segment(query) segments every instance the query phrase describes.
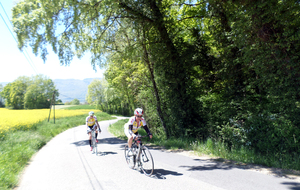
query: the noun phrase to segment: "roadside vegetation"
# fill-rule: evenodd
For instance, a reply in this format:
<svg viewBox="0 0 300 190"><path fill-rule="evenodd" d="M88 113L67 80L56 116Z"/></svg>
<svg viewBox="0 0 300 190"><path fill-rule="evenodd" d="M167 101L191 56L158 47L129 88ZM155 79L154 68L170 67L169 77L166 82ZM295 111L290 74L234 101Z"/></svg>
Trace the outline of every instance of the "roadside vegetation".
<svg viewBox="0 0 300 190"><path fill-rule="evenodd" d="M77 109L81 110L80 109L92 110L96 110L96 106L90 105L76 105L74 106L73 106L65 108L63 109L72 110L79 110Z"/></svg>
<svg viewBox="0 0 300 190"><path fill-rule="evenodd" d="M13 9L12 20L20 48L31 46L35 54L46 60L48 44L57 52L61 64L70 65L74 55L80 57L85 53L90 53L92 66L106 67L103 79L93 81L88 88L87 101L105 112L130 116L136 107L144 108L147 123L157 138L153 141L167 148L182 148L237 161L258 164L286 169L300 169L300 95L299 36L300 19L299 15L300 5L297 0L283 1L274 0L264 1L242 1L204 0L186 1L170 0L166 1L136 0L117 1L107 0L84 4L80 1L31 1L17 2ZM48 107L56 89L46 77L38 76L34 78L22 77L4 87L1 94L5 101L5 106L17 109L27 109ZM57 30L58 26L64 27L64 30ZM74 100L74 104L80 103Z"/></svg>
<svg viewBox="0 0 300 190"><path fill-rule="evenodd" d="M300 43L299 36L300 19L299 15L300 5L298 0L280 1L276 0L260 1L246 0L242 1L204 0L185 1L173 0L164 1L142 0L126 0L121 1L103 0L82 5L82 1L58 1L29 0L17 2L12 11L12 20L20 48L31 46L35 54L41 56L45 61L49 45L56 51L61 64L67 65L71 64L73 56L81 57L85 52L91 54L91 64L95 67L105 68L104 77L100 80L95 80L88 86L87 102L108 113L131 116L136 107L143 107L147 123L154 133L161 135L162 144L173 147L176 142L179 148L192 146L197 147L214 147L212 153L226 158L235 157L246 161L284 168L299 168L300 144L300 74ZM32 81L33 86L27 89L27 79L22 78L9 85L4 87L2 95L6 100L6 105L17 108L41 105L33 98L36 94L36 83ZM43 100L51 98L53 89L49 95L41 96ZM26 92L23 97L10 92ZM57 30L59 25L65 30ZM39 28L46 28L42 32ZM42 87L39 92L44 92Z"/></svg>
<svg viewBox="0 0 300 190"><path fill-rule="evenodd" d="M87 110L61 110L60 111L69 113L72 112L75 114L72 116L67 116L55 119L55 125L53 119L48 122L47 118L49 113L42 110L34 110L39 111L46 115L41 122L38 120L29 124L24 127L19 127L17 128L13 127L9 130L2 134L0 141L0 190L13 189L18 183L19 178L21 173L33 155L49 141L58 134L70 128L81 125L85 125L85 118L88 114ZM97 113L95 110L95 114L99 121L106 120L114 119L115 118L106 113L98 111ZM15 119L21 116L25 113L33 110L15 110L23 113L15 114ZM6 126L9 126L9 123L6 123ZM88 107L83 106L85 109ZM34 116L36 114L30 114ZM78 114L79 111L82 113Z"/></svg>
<svg viewBox="0 0 300 190"><path fill-rule="evenodd" d="M229 149L224 143L219 142L215 142L211 139L206 140L205 142L194 139L177 139L173 138L167 139L163 135L155 134L151 140L145 139L144 141L153 145L160 146L167 149L176 150L180 149L190 151L194 151L195 154L199 156L209 156L236 162L239 164L252 164L265 166L269 167L278 168L289 170L300 170L300 157L295 154L295 157L291 157L282 155L280 160L277 159L278 155L274 154L273 156L265 156L254 152L244 148ZM124 125L129 119L123 119L113 124L109 127L109 131L117 137L125 141L127 138L124 133ZM146 133L143 129L138 132L142 135L146 135Z"/></svg>
<svg viewBox="0 0 300 190"><path fill-rule="evenodd" d="M57 90L53 81L47 77L43 75L37 75L32 77L22 76L19 77L15 80L5 85L4 87L0 86L0 102L1 98L5 99L5 107L15 109L36 109L49 108L53 100L54 95L59 96L58 90ZM0 103L0 105L4 103L1 103Z"/></svg>

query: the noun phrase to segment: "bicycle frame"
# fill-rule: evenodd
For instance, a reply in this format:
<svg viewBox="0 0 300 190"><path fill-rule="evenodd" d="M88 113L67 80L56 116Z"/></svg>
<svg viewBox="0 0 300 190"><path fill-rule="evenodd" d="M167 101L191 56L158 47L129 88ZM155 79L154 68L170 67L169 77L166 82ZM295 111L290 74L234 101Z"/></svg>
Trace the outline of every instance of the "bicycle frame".
<svg viewBox="0 0 300 190"><path fill-rule="evenodd" d="M96 136L96 130L94 129L93 128L91 133L92 137L92 141L93 153L96 153L94 154L98 155L97 147Z"/></svg>
<svg viewBox="0 0 300 190"><path fill-rule="evenodd" d="M129 167L133 169L136 163L137 163L139 168L143 171L145 175L149 176L152 175L152 174L154 170L154 164L152 156L150 152L146 146L144 146L141 140L143 137L147 137L145 136L138 136L138 139L134 139L132 146L132 162L133 165ZM125 146L125 154L126 160L129 166L131 162L131 161L128 161L127 159L129 159L127 153L127 146Z"/></svg>

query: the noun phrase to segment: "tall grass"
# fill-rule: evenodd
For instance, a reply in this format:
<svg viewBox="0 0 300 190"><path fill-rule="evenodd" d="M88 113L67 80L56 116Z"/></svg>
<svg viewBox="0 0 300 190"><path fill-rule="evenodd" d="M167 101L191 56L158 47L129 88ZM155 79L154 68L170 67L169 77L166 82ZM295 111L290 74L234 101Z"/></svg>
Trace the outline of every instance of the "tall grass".
<svg viewBox="0 0 300 190"><path fill-rule="evenodd" d="M128 119L124 119L120 120L113 124L108 128L109 132L113 134L115 136L123 140L126 140L127 138L125 134L124 133L124 125L127 121L128 123Z"/></svg>
<svg viewBox="0 0 300 190"><path fill-rule="evenodd" d="M34 154L43 146L54 137L58 134L70 128L81 125L85 125L85 117L89 114L85 113L87 114L70 117L56 119L55 124L51 119L49 123L47 120L34 124L30 127L23 130L11 131L5 134L0 141L0 190L13 189L18 183L18 178L20 173L24 168L32 156ZM96 115L99 121L105 120L116 119L108 114L102 112L98 112L94 115Z"/></svg>
<svg viewBox="0 0 300 190"><path fill-rule="evenodd" d="M165 148L170 149L177 150L175 149L192 150L196 154L200 156L204 155L214 157L225 159L239 163L254 164L260 165L277 168L297 170L300 170L300 155L283 155L279 154L265 155L258 154L253 151L248 149L244 147L233 149L235 148L228 148L224 143L220 142L214 142L213 140L209 139L204 142L194 139L183 139L173 138L167 139L163 136L158 136L154 134L151 144L161 146ZM123 139L127 139L125 135L123 125L129 120L120 120L109 127L109 131L119 138ZM143 129L138 132L146 134Z"/></svg>

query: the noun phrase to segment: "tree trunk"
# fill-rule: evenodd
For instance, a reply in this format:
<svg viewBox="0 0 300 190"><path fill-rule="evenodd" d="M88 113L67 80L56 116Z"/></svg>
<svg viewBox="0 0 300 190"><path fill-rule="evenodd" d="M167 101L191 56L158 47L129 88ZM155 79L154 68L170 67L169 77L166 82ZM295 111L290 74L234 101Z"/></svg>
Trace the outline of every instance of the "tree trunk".
<svg viewBox="0 0 300 190"><path fill-rule="evenodd" d="M170 135L168 131L165 123L164 120L163 114L161 108L161 103L160 98L157 87L154 77L153 68L149 59L149 55L145 44L143 44L144 54L144 59L147 65L150 72L150 77L153 85L153 89L155 94L156 102L157 106L156 104L157 111L159 116L164 130L166 135L167 139L171 136Z"/></svg>

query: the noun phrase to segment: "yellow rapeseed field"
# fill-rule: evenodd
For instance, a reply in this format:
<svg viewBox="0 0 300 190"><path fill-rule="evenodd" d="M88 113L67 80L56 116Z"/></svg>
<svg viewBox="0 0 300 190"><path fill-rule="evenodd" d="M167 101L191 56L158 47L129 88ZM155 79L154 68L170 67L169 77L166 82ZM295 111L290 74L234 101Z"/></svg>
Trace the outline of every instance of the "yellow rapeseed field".
<svg viewBox="0 0 300 190"><path fill-rule="evenodd" d="M48 119L49 115L49 109L45 109L25 110L11 110L3 108L0 108L0 134L8 131L9 130L16 130L20 128L28 128L32 127L32 125L44 120ZM87 117L90 110L83 110L85 109L77 110L68 110L58 109L56 110L55 111L55 118L67 117L71 116L84 115L84 113ZM54 114L52 109L51 113L50 118L53 119ZM98 112L95 109L94 112Z"/></svg>

